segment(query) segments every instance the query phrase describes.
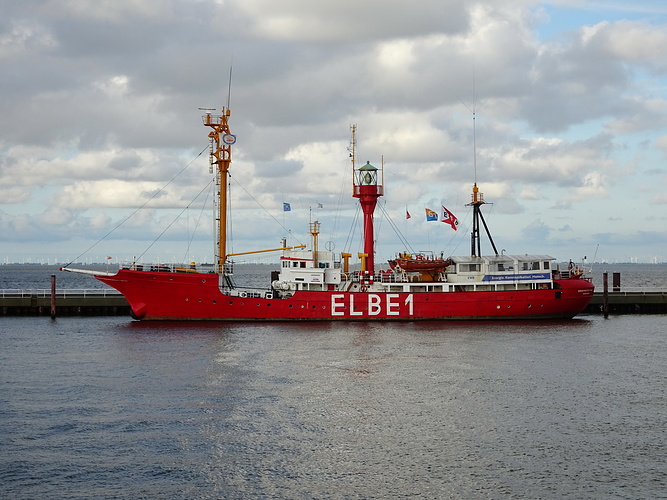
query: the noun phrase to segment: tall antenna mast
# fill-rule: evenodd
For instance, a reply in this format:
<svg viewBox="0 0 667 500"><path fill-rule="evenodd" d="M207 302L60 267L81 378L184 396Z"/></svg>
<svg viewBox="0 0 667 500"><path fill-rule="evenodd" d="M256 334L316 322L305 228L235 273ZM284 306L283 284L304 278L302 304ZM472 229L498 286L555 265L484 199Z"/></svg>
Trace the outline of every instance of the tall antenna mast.
<svg viewBox="0 0 667 500"><path fill-rule="evenodd" d="M226 109L230 109L231 92L232 80L233 59L232 58L232 62L230 65L229 76L228 89L227 104Z"/></svg>
<svg viewBox="0 0 667 500"><path fill-rule="evenodd" d="M221 115L213 115L210 109L203 108L206 112L203 118L204 125L212 129L208 135L210 142L210 164L215 169L218 188L217 200L218 204L217 227L216 272L221 273L225 272L225 266L227 258L227 211L228 195L227 186L232 154L232 146L236 141L236 136L231 133L228 123L231 113L229 108L223 108Z"/></svg>
<svg viewBox="0 0 667 500"><path fill-rule="evenodd" d="M472 114L473 126L473 159L474 181L472 192L471 203L466 205L473 207L473 227L471 233L471 256L476 257L481 257L480 220L483 225L490 243L496 255L498 255L497 249L485 220L481 211L481 205L485 204L483 193L479 192L477 184L476 140L476 121L477 99L475 85L475 73L473 68L473 96L472 107L469 108Z"/></svg>
<svg viewBox="0 0 667 500"><path fill-rule="evenodd" d="M473 67L473 99L471 113L472 111L473 129L473 157L474 179L474 183L476 186L477 175L476 152L476 111L477 107L476 102L477 101L475 83L475 72Z"/></svg>
<svg viewBox="0 0 667 500"><path fill-rule="evenodd" d="M356 136L356 128L357 128L356 124L350 125L351 133L351 138L350 145L348 149L349 150L353 171L355 167L356 151L356 143L357 145Z"/></svg>

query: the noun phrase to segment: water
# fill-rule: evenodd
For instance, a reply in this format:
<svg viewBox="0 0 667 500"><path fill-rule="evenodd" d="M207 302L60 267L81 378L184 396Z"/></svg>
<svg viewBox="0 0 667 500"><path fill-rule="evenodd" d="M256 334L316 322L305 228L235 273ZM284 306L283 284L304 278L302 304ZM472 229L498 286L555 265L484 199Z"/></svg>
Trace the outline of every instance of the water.
<svg viewBox="0 0 667 500"><path fill-rule="evenodd" d="M603 317L595 316L555 323L255 324L136 323L121 317L71 318L1 318L0 403L1 481L6 498L656 498L666 492L667 346L664 315Z"/></svg>
<svg viewBox="0 0 667 500"><path fill-rule="evenodd" d="M577 498L667 498L664 465L667 461L667 315L600 316L591 315L564 322L470 322L254 324L138 323L124 317L0 318L0 484L3 498L21 499L258 498Z"/></svg>
<svg viewBox="0 0 667 500"><path fill-rule="evenodd" d="M50 278L52 274L56 275L58 289L110 288L88 275L83 275L60 271L58 266L26 264L28 265L0 265L0 289L50 289ZM602 291L604 271L608 273L608 283L611 290L612 284L612 273L617 272L621 273L621 283L623 288L654 290L667 290L667 264L596 264L586 267L587 275L592 276L597 291ZM245 280L249 280L248 286L262 286L269 287L269 279L271 270L279 270L279 265L261 264L263 265L236 265L235 273L238 284L242 286L246 285ZM71 267L113 272L118 269L118 265L72 265ZM561 264L561 269L566 269L567 264Z"/></svg>

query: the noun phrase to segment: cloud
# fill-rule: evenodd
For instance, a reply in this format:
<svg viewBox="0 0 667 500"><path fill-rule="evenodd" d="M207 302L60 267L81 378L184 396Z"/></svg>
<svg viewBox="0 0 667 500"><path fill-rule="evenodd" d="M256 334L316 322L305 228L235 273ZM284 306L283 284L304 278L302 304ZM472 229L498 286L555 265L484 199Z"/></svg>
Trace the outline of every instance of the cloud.
<svg viewBox="0 0 667 500"><path fill-rule="evenodd" d="M643 21L634 21L622 20L614 23L603 22L594 27L595 34L590 42L599 45L601 50L607 51L612 57L627 64L634 64L664 75L667 70L667 62L663 56L664 47L667 43L667 26L656 26Z"/></svg>
<svg viewBox="0 0 667 500"><path fill-rule="evenodd" d="M442 0L438 2L397 3L389 4L381 0L368 0L361 3L351 0L340 0L336 2L314 2L307 0L285 0L279 3L269 0L244 0L239 2L231 2L243 13L250 22L251 30L259 36L270 39L326 43L348 39L380 39L389 36L397 38L419 36L436 32L458 32L466 29L469 22L469 14L463 3L455 0ZM404 22L410 18L414 22Z"/></svg>
<svg viewBox="0 0 667 500"><path fill-rule="evenodd" d="M0 22L0 92L0 202L4 226L15 240L48 237L50 223L72 237L79 231L92 237L153 197L146 235L190 203L211 180L206 160L207 132L197 107L219 107L227 102L231 67L231 127L237 136L232 163L233 209L262 218L288 197L307 208L314 199L353 213L354 200L350 198L349 126L357 124L357 163L384 164L388 212L402 213L406 205L423 206L427 199L445 200L460 219L475 179L491 203L489 213L513 215L493 232L514 236L517 227L532 227L537 213L547 226L550 207L566 208L569 216L585 208L592 213L611 213L613 203L632 203L643 216L650 208L639 206L637 192L656 203L665 203L660 176L667 151L667 97L662 80L667 68L662 48L667 40L667 21L658 11L640 21L601 8L587 11L585 21L576 19L578 4L569 7L571 29L542 41L538 32L547 18L542 4L532 0L489 1L429 0L388 6L386 1L334 2L247 0L175 0L167 3L150 0L46 0L35 10L31 2L8 2ZM142 236L132 225L121 229L117 240ZM586 234L572 224L572 240ZM178 234L187 234L187 225L173 224ZM205 193L191 206L200 207ZM551 2L549 12L561 6Z"/></svg>
<svg viewBox="0 0 667 500"><path fill-rule="evenodd" d="M549 237L551 233L552 229L540 220L540 219L536 219L526 226L521 229L522 235L526 238L530 238L531 240L548 241Z"/></svg>
<svg viewBox="0 0 667 500"><path fill-rule="evenodd" d="M589 172L584 177L582 181L582 185L573 189L572 192L571 199L576 200L583 200L595 197L604 197L608 196L606 176L598 172Z"/></svg>

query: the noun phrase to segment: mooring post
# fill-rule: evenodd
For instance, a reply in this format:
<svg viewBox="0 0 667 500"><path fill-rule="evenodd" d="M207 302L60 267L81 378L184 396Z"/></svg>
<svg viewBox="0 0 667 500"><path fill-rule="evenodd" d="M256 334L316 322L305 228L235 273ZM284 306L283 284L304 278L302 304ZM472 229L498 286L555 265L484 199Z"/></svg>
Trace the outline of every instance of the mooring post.
<svg viewBox="0 0 667 500"><path fill-rule="evenodd" d="M603 275L603 308L604 318L608 318L608 272L604 272Z"/></svg>
<svg viewBox="0 0 667 500"><path fill-rule="evenodd" d="M50 310L50 314L52 320L56 318L56 275L52 273L51 278L51 291Z"/></svg>

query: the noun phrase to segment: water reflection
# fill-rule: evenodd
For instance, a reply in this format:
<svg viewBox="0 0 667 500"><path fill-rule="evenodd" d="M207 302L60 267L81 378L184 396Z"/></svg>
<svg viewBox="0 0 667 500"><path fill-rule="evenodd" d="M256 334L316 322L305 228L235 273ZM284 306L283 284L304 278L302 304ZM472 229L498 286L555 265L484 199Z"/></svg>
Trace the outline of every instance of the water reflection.
<svg viewBox="0 0 667 500"><path fill-rule="evenodd" d="M667 403L667 339L664 334L664 316L590 317L567 322L447 323L135 323L122 318L7 318L3 335L0 435L5 445L2 462L5 493L12 498L37 498L46 490L67 498L75 490L80 497L231 498L462 498L655 498L662 495Z"/></svg>

